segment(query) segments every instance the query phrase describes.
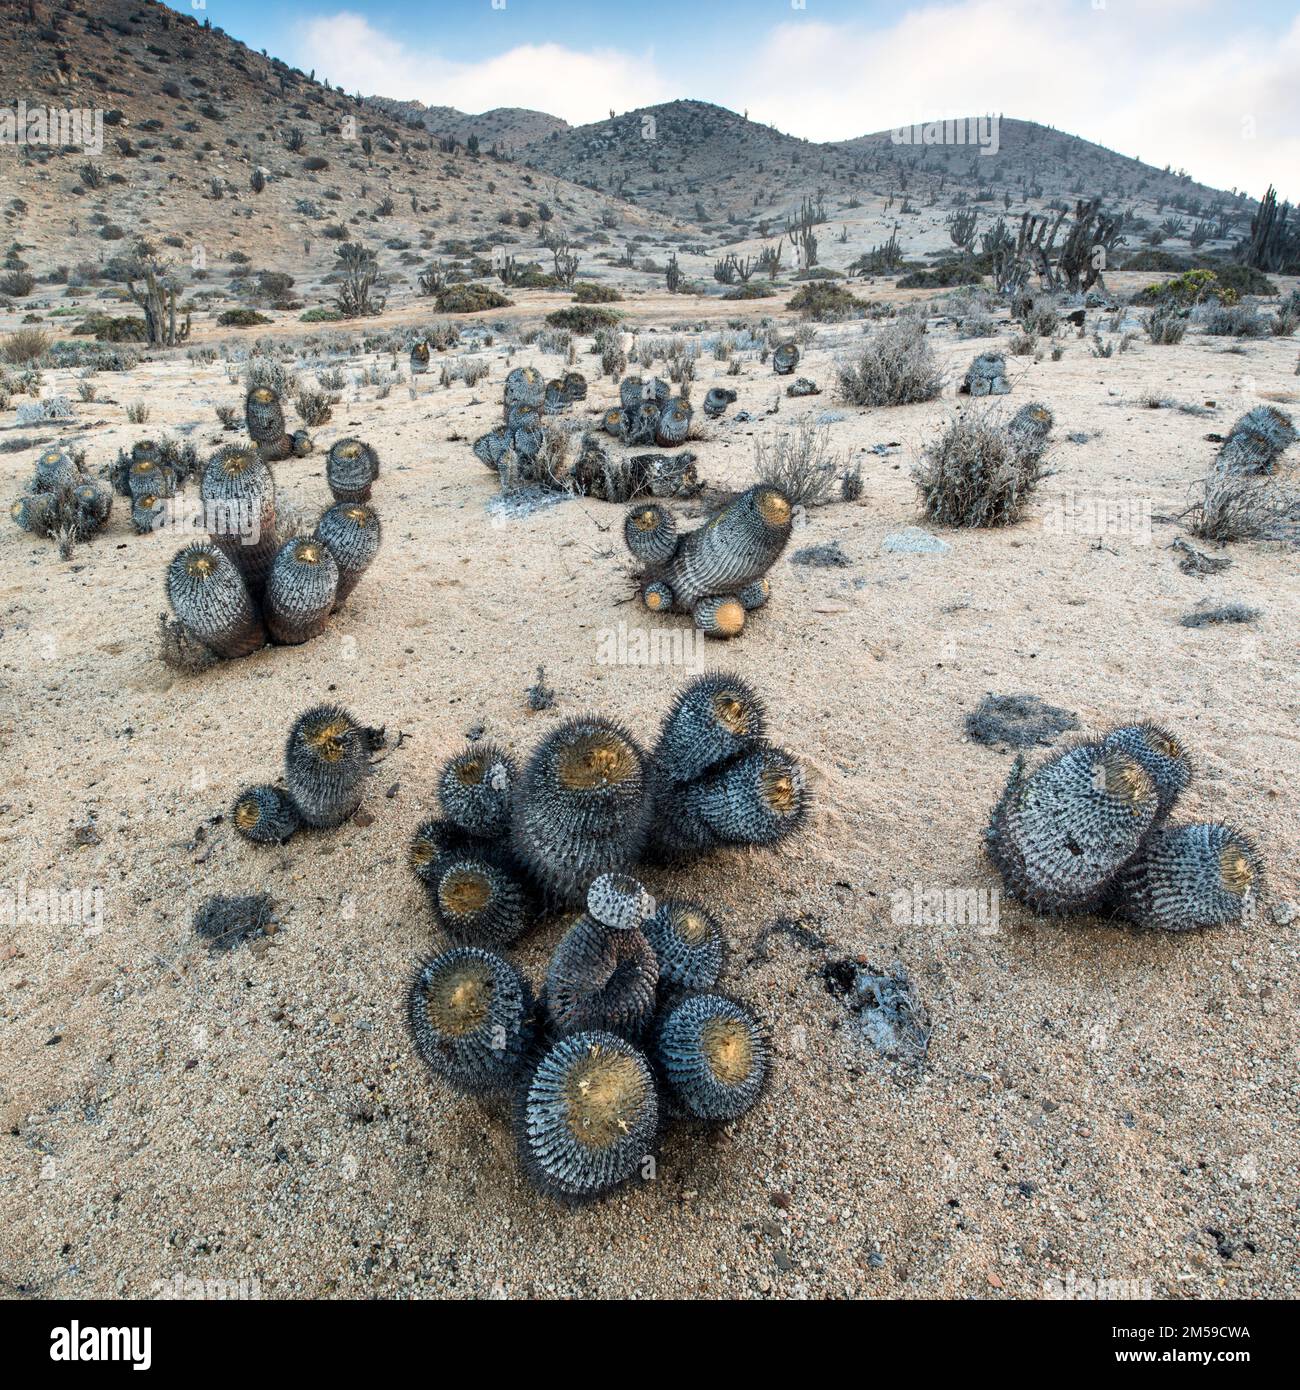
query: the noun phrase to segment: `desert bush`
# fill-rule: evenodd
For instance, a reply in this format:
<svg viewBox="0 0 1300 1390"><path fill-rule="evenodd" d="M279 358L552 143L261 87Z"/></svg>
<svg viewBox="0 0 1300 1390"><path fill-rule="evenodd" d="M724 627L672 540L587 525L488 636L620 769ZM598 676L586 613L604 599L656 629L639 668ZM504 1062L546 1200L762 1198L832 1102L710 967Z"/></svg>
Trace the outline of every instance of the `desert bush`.
<svg viewBox="0 0 1300 1390"><path fill-rule="evenodd" d="M1020 519L1038 483L1046 475L1041 444L1030 436L1011 430L992 414L967 414L950 422L913 471L924 515L935 523L956 527L986 527L1010 524Z"/></svg>
<svg viewBox="0 0 1300 1390"><path fill-rule="evenodd" d="M829 426L819 426L811 416L804 416L794 430L780 432L771 441L755 440L756 475L760 482L779 488L794 502L809 507L828 502L842 462L830 449Z"/></svg>
<svg viewBox="0 0 1300 1390"><path fill-rule="evenodd" d="M513 306L511 301L490 286L474 283L462 283L446 286L436 293L436 307L440 313L470 313Z"/></svg>
<svg viewBox="0 0 1300 1390"><path fill-rule="evenodd" d="M272 320L261 314L249 308L233 308L222 312L217 319L219 326L245 328L269 324Z"/></svg>
<svg viewBox="0 0 1300 1390"><path fill-rule="evenodd" d="M40 359L50 346L50 336L42 330L32 328L17 329L7 337L0 348L0 356L9 365L20 365Z"/></svg>
<svg viewBox="0 0 1300 1390"><path fill-rule="evenodd" d="M1160 283L1147 286L1133 296L1133 303L1156 305L1167 303L1190 307L1207 301L1232 302L1238 297L1234 289L1221 283L1215 272L1203 269L1188 270L1176 277Z"/></svg>
<svg viewBox="0 0 1300 1390"><path fill-rule="evenodd" d="M1233 304L1208 305L1203 313L1202 323L1206 333L1215 336L1228 336L1236 338L1260 338L1270 336L1269 323L1253 305Z"/></svg>
<svg viewBox="0 0 1300 1390"><path fill-rule="evenodd" d="M297 378L295 373L281 361L273 357L259 353L248 359L242 374L242 380L246 391L263 388L272 390L282 399L288 399L297 390ZM341 378L337 389L343 388Z"/></svg>
<svg viewBox="0 0 1300 1390"><path fill-rule="evenodd" d="M580 282L574 287L575 304L603 304L622 301L622 295L612 287L589 282Z"/></svg>
<svg viewBox="0 0 1300 1390"><path fill-rule="evenodd" d="M12 298L21 298L32 293L37 284L35 277L28 271L19 269L11 270L0 276L0 295Z"/></svg>
<svg viewBox="0 0 1300 1390"><path fill-rule="evenodd" d="M1144 319L1144 327L1151 343L1161 345L1172 345L1180 343L1185 336L1188 324L1188 312L1170 303L1158 307L1150 312Z"/></svg>
<svg viewBox="0 0 1300 1390"><path fill-rule="evenodd" d="M602 374L617 380L627 372L628 359L622 345L622 335L615 330L608 328L597 329L593 343L593 350L600 358Z"/></svg>
<svg viewBox="0 0 1300 1390"><path fill-rule="evenodd" d="M554 311L546 316L546 322L553 327L566 329L576 334L590 334L603 327L614 327L620 320L620 315L616 311L592 305L575 305Z"/></svg>
<svg viewBox="0 0 1300 1390"><path fill-rule="evenodd" d="M834 322L862 315L865 305L840 284L823 281L814 281L804 284L791 298L786 307L805 318L819 322Z"/></svg>
<svg viewBox="0 0 1300 1390"><path fill-rule="evenodd" d="M313 428L326 424L331 419L333 402L332 398L324 392L302 387L294 398L294 409L306 427Z"/></svg>
<svg viewBox="0 0 1300 1390"><path fill-rule="evenodd" d="M938 396L943 383L943 377L922 324L916 319L903 319L881 328L870 337L853 360L839 364L839 392L846 402L859 406L901 405L931 400Z"/></svg>
<svg viewBox="0 0 1300 1390"><path fill-rule="evenodd" d="M136 401L126 407L127 420L133 424L144 424L148 419L151 413L148 405L142 401Z"/></svg>
<svg viewBox="0 0 1300 1390"><path fill-rule="evenodd" d="M1188 531L1201 539L1224 543L1255 539L1295 541L1300 538L1300 491L1277 483L1269 478L1214 466L1203 481L1201 495L1188 512Z"/></svg>

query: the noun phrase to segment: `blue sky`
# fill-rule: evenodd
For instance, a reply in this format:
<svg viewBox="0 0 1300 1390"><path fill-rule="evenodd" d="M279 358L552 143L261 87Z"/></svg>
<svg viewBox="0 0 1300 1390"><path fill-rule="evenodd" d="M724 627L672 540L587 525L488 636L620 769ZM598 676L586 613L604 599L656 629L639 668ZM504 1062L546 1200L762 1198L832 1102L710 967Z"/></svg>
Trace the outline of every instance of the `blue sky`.
<svg viewBox="0 0 1300 1390"><path fill-rule="evenodd" d="M496 0L408 0L206 0L203 10L172 0L173 6L350 90L405 97L477 111L504 104L539 107L576 123L683 95L717 102L809 139L841 139L913 120L996 111L1051 124L1155 164L1186 168L1204 182L1260 193L1270 178L1292 199L1300 195L1300 19L1295 4L1274 0L971 0L883 4L862 0Z"/></svg>

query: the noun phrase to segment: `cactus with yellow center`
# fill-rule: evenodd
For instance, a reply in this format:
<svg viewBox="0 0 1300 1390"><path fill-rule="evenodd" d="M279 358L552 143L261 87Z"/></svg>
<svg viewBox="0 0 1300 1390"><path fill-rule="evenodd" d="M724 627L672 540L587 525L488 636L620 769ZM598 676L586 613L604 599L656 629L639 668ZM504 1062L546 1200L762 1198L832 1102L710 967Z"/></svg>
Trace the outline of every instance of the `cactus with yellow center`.
<svg viewBox="0 0 1300 1390"><path fill-rule="evenodd" d="M660 1129L659 1097L652 1069L645 1055L630 1042L606 1031L575 1033L558 1039L541 1057L516 1096L514 1126L522 1167L537 1189L567 1205L601 1198L630 1181L652 1177Z"/></svg>
<svg viewBox="0 0 1300 1390"><path fill-rule="evenodd" d="M1237 924L1258 900L1263 878L1263 867L1258 851L1248 837L1226 825L1201 823L1159 828L1120 875L1114 896L1120 914L1146 927L1175 932Z"/></svg>
<svg viewBox="0 0 1300 1390"><path fill-rule="evenodd" d="M259 599L279 547L274 479L267 465L254 447L235 445L218 450L206 467L199 487L211 539L240 569L254 598Z"/></svg>
<svg viewBox="0 0 1300 1390"><path fill-rule="evenodd" d="M356 438L346 438L336 442L331 448L327 457L326 472L327 483L336 502L365 502L369 500L374 482L379 474L379 461L376 451L366 443Z"/></svg>
<svg viewBox="0 0 1300 1390"><path fill-rule="evenodd" d="M339 577L338 568L328 547L316 537L298 537L286 542L277 555L265 588L264 609L268 628L275 641L285 644L301 644L317 636L323 631L335 605Z"/></svg>
<svg viewBox="0 0 1300 1390"><path fill-rule="evenodd" d="M383 744L383 731L362 727L343 708L333 705L323 705L306 711L294 722L285 747L285 769L289 792L305 824L325 829L343 824L359 807L371 768L370 753Z"/></svg>
<svg viewBox="0 0 1300 1390"><path fill-rule="evenodd" d="M334 607L337 612L356 586L378 553L382 538L382 530L378 515L369 504L357 502L337 503L322 514L315 531L315 536L327 546L338 569L338 579Z"/></svg>
<svg viewBox="0 0 1300 1390"><path fill-rule="evenodd" d="M1092 910L1103 904L1119 872L1136 856L1157 818L1160 802L1156 781L1143 763L1120 747L1087 742L1058 753L1027 775L1023 754L1017 757L986 832L986 847L1010 894L1036 910L1051 914Z"/></svg>
<svg viewBox="0 0 1300 1390"><path fill-rule="evenodd" d="M167 596L176 618L194 639L221 657L234 658L246 656L266 645L267 634L257 607L239 570L224 552L208 542L196 542L179 551L169 566L166 579Z"/></svg>
<svg viewBox="0 0 1300 1390"><path fill-rule="evenodd" d="M719 994L691 994L671 1004L657 1023L651 1055L671 1103L688 1117L712 1126L734 1121L753 1107L763 1093L768 1077L772 1049L754 1013L740 1002Z"/></svg>

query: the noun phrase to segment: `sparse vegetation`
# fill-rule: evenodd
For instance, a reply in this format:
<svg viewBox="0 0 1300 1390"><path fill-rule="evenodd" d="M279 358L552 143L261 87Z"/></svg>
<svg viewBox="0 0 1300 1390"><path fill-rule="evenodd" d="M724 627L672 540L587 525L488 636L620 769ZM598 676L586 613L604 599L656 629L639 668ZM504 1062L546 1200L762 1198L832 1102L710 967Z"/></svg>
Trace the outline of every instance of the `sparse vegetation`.
<svg viewBox="0 0 1300 1390"><path fill-rule="evenodd" d="M845 401L855 406L877 406L910 404L935 399L942 388L943 376L921 323L911 319L901 319L877 330L851 360L839 365L839 391Z"/></svg>
<svg viewBox="0 0 1300 1390"><path fill-rule="evenodd" d="M983 527L1007 525L1019 521L1035 489L1046 473L1041 446L1031 437L1008 427L991 415L968 415L952 420L925 453L921 464L913 472L925 517L938 524L956 527Z"/></svg>

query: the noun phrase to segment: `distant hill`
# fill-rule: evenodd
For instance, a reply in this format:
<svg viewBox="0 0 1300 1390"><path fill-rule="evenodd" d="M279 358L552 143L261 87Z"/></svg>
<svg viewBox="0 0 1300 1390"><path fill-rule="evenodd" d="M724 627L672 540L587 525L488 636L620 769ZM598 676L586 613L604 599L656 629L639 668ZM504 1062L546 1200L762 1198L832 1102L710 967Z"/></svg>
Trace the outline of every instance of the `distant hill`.
<svg viewBox="0 0 1300 1390"><path fill-rule="evenodd" d="M418 101L402 101L375 95L366 104L408 127L419 126L436 137L451 139L465 146L475 136L483 153L494 148L505 154L510 154L555 132L570 130L568 122L543 112L514 107L495 108L476 115L445 106L426 106Z"/></svg>

